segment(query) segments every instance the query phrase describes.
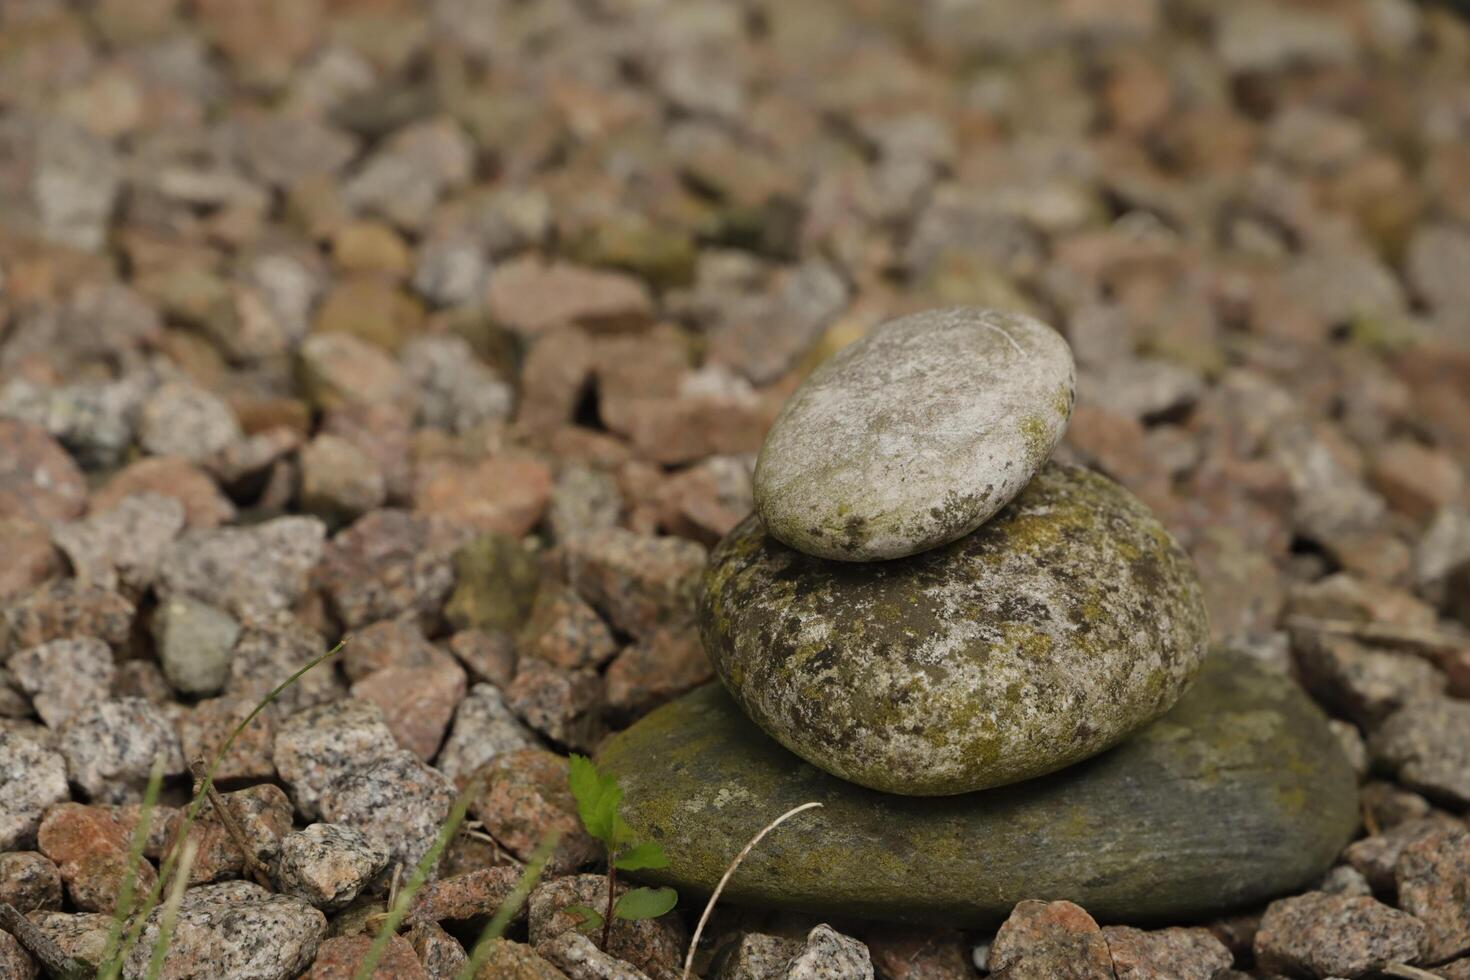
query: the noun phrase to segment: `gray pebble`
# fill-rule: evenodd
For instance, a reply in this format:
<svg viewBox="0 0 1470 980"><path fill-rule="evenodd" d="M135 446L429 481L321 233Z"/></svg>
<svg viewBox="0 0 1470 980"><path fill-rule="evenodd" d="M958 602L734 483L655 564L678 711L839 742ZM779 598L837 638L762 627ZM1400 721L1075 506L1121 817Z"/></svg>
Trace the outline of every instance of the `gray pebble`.
<svg viewBox="0 0 1470 980"><path fill-rule="evenodd" d="M139 417L139 443L145 451L153 455L181 456L197 463L204 462L216 453L242 438L243 434L234 414L223 400L208 391L183 383L171 383L163 386L143 404Z"/></svg>
<svg viewBox="0 0 1470 980"><path fill-rule="evenodd" d="M483 423L504 421L510 418L514 404L514 389L479 359L467 341L455 334L414 338L406 345L400 358L405 374L419 394L418 417L420 424L458 433L465 432Z"/></svg>
<svg viewBox="0 0 1470 980"><path fill-rule="evenodd" d="M457 709L451 731L436 761L436 768L456 782L467 777L497 755L519 749L538 746L539 742L534 733L519 720L507 705L501 690L490 683L475 684Z"/></svg>
<svg viewBox="0 0 1470 980"><path fill-rule="evenodd" d="M567 931L538 945L535 949L539 955L556 967L570 980L648 980L647 975L633 966L602 951L586 935L573 931Z"/></svg>
<svg viewBox="0 0 1470 980"><path fill-rule="evenodd" d="M48 807L70 799L65 758L28 735L0 728L0 852L34 847L36 832Z"/></svg>
<svg viewBox="0 0 1470 980"><path fill-rule="evenodd" d="M188 532L173 545L160 568L160 590L165 597L188 595L230 612L244 624L264 622L291 608L308 588L308 575L323 555L325 526L319 519L289 515L246 528L224 528Z"/></svg>
<svg viewBox="0 0 1470 980"><path fill-rule="evenodd" d="M801 951L792 958L783 975L784 980L873 980L874 971L868 949L862 942L839 933L825 923L811 930Z"/></svg>
<svg viewBox="0 0 1470 980"><path fill-rule="evenodd" d="M297 897L272 894L253 884L237 881L192 888L185 893L165 960L164 975L172 977L225 977L255 980L292 980L309 967L328 931L325 915ZM145 977L150 955L161 928L162 906L150 915L137 943L127 959L123 975L126 980Z"/></svg>
<svg viewBox="0 0 1470 980"><path fill-rule="evenodd" d="M66 760L71 781L80 787L94 803L136 803L148 779L156 757L163 756L165 777L183 773L185 765L180 744L172 724L158 707L140 698L119 698L86 705L70 717L61 729L59 747Z"/></svg>
<svg viewBox="0 0 1470 980"><path fill-rule="evenodd" d="M1046 462L1062 435L1072 409L1075 383L1073 361L1065 341L1053 329L1025 315L963 308L927 312L889 321L820 365L789 399L768 433L755 469L755 506L771 535L791 546L815 556L852 561L888 559L915 554L963 537L1005 506Z"/></svg>
<svg viewBox="0 0 1470 980"><path fill-rule="evenodd" d="M355 699L345 699L297 712L281 724L275 740L274 761L280 777L287 784L297 811L309 818L319 817L321 796L332 783L359 767L368 766L397 754L400 750L379 709L371 703Z"/></svg>
<svg viewBox="0 0 1470 980"><path fill-rule="evenodd" d="M353 828L334 824L315 823L281 838L275 875L279 888L283 893L301 898L318 908L329 911L339 909L349 904L372 878L386 866L389 856L387 848Z"/></svg>
<svg viewBox="0 0 1470 980"><path fill-rule="evenodd" d="M93 636L57 640L21 651L10 658L9 667L21 689L29 695L36 712L47 726L57 728L84 706L109 698L116 671L111 650L106 643Z"/></svg>
<svg viewBox="0 0 1470 980"><path fill-rule="evenodd" d="M446 777L407 751L401 752L365 767L357 768L333 782L321 796L320 805L323 816L329 821L352 827L387 846L391 862L401 863L405 869L412 869L428 850L446 819L456 795L453 785Z"/></svg>
<svg viewBox="0 0 1470 980"><path fill-rule="evenodd" d="M52 541L67 557L79 580L113 590L122 588L135 597L152 585L162 557L184 527L186 516L182 502L172 497L148 492L129 496L114 507L81 520L55 526L52 532Z"/></svg>
<svg viewBox="0 0 1470 980"><path fill-rule="evenodd" d="M184 596L164 600L155 611L152 621L152 631L164 675L174 689L186 695L211 695L219 692L229 678L231 652L240 632L240 625L226 613L206 603Z"/></svg>

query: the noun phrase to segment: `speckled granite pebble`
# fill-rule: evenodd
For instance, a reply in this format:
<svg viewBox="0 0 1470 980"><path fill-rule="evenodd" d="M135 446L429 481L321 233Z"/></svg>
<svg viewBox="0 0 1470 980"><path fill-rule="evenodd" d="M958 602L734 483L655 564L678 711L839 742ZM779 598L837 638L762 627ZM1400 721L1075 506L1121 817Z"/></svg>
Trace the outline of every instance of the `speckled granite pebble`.
<svg viewBox="0 0 1470 980"><path fill-rule="evenodd" d="M46 809L53 804L70 799L65 758L28 735L0 729L0 851L9 851L33 845L36 833Z"/></svg>
<svg viewBox="0 0 1470 980"><path fill-rule="evenodd" d="M281 892L304 899L316 907L329 911L341 908L350 903L367 882L386 866L389 855L386 847L351 827L322 823L316 823L282 837L275 873Z"/></svg>
<svg viewBox="0 0 1470 980"><path fill-rule="evenodd" d="M1061 438L1072 409L1075 383L1073 360L1066 342L1049 326L1022 314L972 308L928 311L887 322L820 365L786 403L763 444L754 476L755 507L773 537L814 556L853 561L867 561L912 555L965 536L1005 506L1048 459Z"/></svg>
<svg viewBox="0 0 1470 980"><path fill-rule="evenodd" d="M699 613L704 646L718 674L751 719L790 750L837 776L884 792L923 795L955 794L1036 777L1099 753L1164 712L1179 699L1203 656L1208 630L1200 587L1188 556L1141 503L1107 478L1079 468L1052 463L1000 515L962 540L908 559L858 565L813 558L776 542L750 517L712 553Z"/></svg>
<svg viewBox="0 0 1470 980"><path fill-rule="evenodd" d="M147 782L156 757L163 756L165 777L184 773L185 765L179 740L173 726L158 706L140 698L129 697L97 702L87 705L69 717L60 732L59 749L66 758L70 781L81 787L93 802L123 803L136 802Z"/></svg>
<svg viewBox="0 0 1470 980"><path fill-rule="evenodd" d="M57 728L84 706L108 699L116 670L111 649L100 639L86 636L55 640L17 653L9 659L8 665L21 689L30 696L34 709L48 727Z"/></svg>
<svg viewBox="0 0 1470 980"><path fill-rule="evenodd" d="M783 980L872 980L874 973L870 955L865 945L858 940L843 935L823 923L811 930L802 949L791 959L782 975Z"/></svg>
<svg viewBox="0 0 1470 980"><path fill-rule="evenodd" d="M237 881L193 888L185 893L165 962L163 977L227 977L247 980L288 980L301 974L311 962L328 931L324 914L298 898L272 894L253 884ZM150 954L159 933L163 908L158 908L149 917L138 942L126 960L124 977L145 977Z"/></svg>

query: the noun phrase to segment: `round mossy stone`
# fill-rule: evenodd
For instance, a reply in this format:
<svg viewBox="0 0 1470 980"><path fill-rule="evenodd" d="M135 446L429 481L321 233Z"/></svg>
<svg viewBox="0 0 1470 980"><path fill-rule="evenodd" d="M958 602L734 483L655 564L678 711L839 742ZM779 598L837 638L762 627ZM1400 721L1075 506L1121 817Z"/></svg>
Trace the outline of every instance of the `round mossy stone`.
<svg viewBox="0 0 1470 980"><path fill-rule="evenodd" d="M852 561L890 559L915 554L965 536L1005 506L1046 462L1064 432L1074 401L1075 373L1069 346L1052 328L1026 315L976 308L928 311L887 322L822 363L790 397L771 427L760 452L754 476L755 507L771 534L781 541L813 556Z"/></svg>
<svg viewBox="0 0 1470 980"><path fill-rule="evenodd" d="M780 544L751 517L729 534L712 553L701 598L700 623L705 648L719 676L751 719L788 749L837 776L885 792L930 796L967 792L1040 776L1100 752L1166 711L1178 700L1200 663L1208 638L1207 615L1192 562L1143 504L1115 483L1086 469L1049 463L1002 513L957 542L906 559L858 564L817 559Z"/></svg>
<svg viewBox="0 0 1470 980"><path fill-rule="evenodd" d="M1039 780L958 797L916 798L877 793L832 777L785 751L753 726L719 685L708 685L650 714L605 745L598 762L623 787L622 813L639 838L660 842L670 864L635 876L679 889L685 901L712 890L732 858L769 820L809 800L824 804L787 821L756 846L733 877L723 897L732 902L818 914L980 927L995 924L1024 898L1069 899L1102 920L1141 923L1209 918L1299 889L1323 873L1353 836L1358 822L1356 779L1322 713L1291 680L1238 653L1209 656L1195 686L1169 713L1114 750Z"/></svg>

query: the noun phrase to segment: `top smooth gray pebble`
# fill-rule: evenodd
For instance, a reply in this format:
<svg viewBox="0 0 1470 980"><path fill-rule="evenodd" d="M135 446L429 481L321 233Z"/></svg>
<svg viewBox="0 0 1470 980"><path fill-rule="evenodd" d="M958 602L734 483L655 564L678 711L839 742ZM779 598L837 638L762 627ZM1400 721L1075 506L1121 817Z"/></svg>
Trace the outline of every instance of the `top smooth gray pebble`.
<svg viewBox="0 0 1470 980"><path fill-rule="evenodd" d="M967 535L1006 505L1046 462L1064 432L1074 402L1075 370L1068 343L1049 326L1023 314L978 308L958 308L923 312L887 322L820 365L790 398L775 421L762 447L754 477L755 506L769 533L787 545L817 557L853 561L893 559L925 551Z"/></svg>

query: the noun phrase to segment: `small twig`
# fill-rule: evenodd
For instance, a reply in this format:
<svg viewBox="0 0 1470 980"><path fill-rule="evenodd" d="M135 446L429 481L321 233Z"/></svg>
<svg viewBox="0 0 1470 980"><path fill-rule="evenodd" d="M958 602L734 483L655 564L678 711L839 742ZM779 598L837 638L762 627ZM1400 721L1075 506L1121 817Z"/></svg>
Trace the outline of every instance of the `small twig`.
<svg viewBox="0 0 1470 980"><path fill-rule="evenodd" d="M1439 975L1407 964L1394 962L1387 964L1382 971L1385 975L1410 980L1441 980Z"/></svg>
<svg viewBox="0 0 1470 980"><path fill-rule="evenodd" d="M820 802L812 801L794 808L781 815L763 828L751 839L737 855L728 867L710 897L700 918L690 943L683 969L681 980L689 980L695 955L701 935L721 894L737 868L760 841L768 834L788 819L804 811L823 806Z"/></svg>
<svg viewBox="0 0 1470 980"><path fill-rule="evenodd" d="M208 769L203 758L197 758L190 763L190 770L198 786L203 786L210 804L236 846L242 853L245 868L256 883L267 889L272 889L272 882L268 871L260 861L250 840L222 796L211 781L207 779Z"/></svg>
<svg viewBox="0 0 1470 980"><path fill-rule="evenodd" d="M55 943L9 903L0 903L0 927L11 934L23 948L51 974L64 980L83 980L91 971L89 966L81 961L66 955Z"/></svg>
<svg viewBox="0 0 1470 980"><path fill-rule="evenodd" d="M1377 836L1381 831L1377 819L1369 802L1365 799L1362 803L1361 812L1364 827L1370 836Z"/></svg>
<svg viewBox="0 0 1470 980"><path fill-rule="evenodd" d="M175 876L164 904L159 923L159 932L152 949L146 976L148 980L159 980L167 957L182 900L197 854L196 841L186 839Z"/></svg>
<svg viewBox="0 0 1470 980"><path fill-rule="evenodd" d="M393 873L391 879L387 905L391 908L396 905L401 884L402 864L403 863L399 862L394 865Z"/></svg>

